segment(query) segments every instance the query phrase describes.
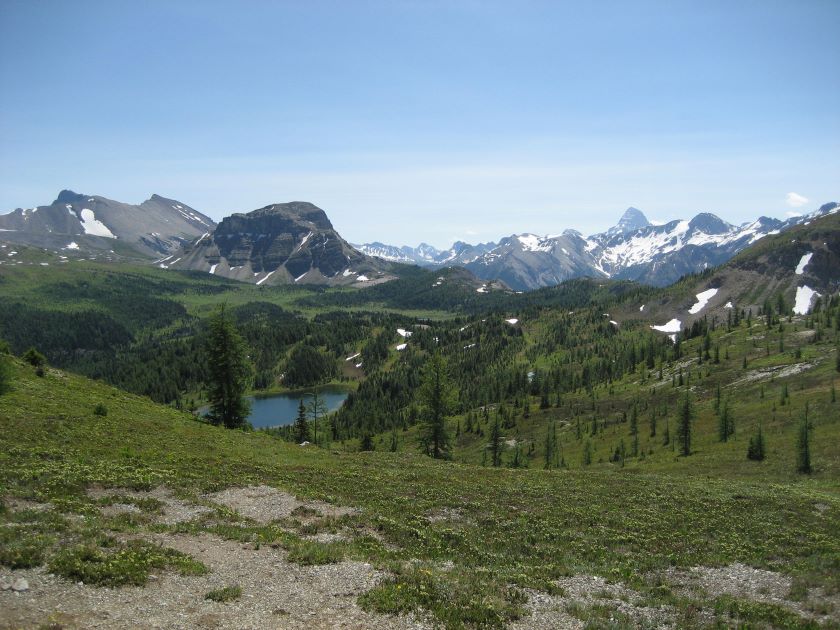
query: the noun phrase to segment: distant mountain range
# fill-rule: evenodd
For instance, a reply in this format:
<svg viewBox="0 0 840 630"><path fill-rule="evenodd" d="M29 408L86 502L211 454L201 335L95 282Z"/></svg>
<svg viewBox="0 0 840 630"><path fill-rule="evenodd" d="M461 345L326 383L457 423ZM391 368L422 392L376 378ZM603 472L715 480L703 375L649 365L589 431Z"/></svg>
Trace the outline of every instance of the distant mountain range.
<svg viewBox="0 0 840 630"><path fill-rule="evenodd" d="M498 242L470 244L460 241L444 252L424 243L416 247L397 247L377 242L353 246L336 233L324 210L308 202L276 203L248 213L234 213L217 225L208 217L181 202L155 195L137 206L63 190L52 204L0 215L0 241L58 251L67 256L81 256L114 260L128 258L152 260L163 268L203 271L242 281L268 285L289 283L366 286L391 279L399 273L394 262L431 267L461 266L483 281L496 281L519 292L558 284L571 278L588 277L632 280L655 286L668 286L685 275L720 265L760 239L839 211L838 203L828 203L808 215L782 220L765 217L737 226L706 212L689 219L653 225L638 208L628 208L615 226L604 232L586 237L571 228L551 237L522 233L503 238Z"/></svg>
<svg viewBox="0 0 840 630"><path fill-rule="evenodd" d="M98 196L80 194L64 189L50 205L16 210L0 216L0 240L70 253L147 258L170 254L186 243L191 242L201 235L211 233L216 227L213 220L183 203L155 195L138 205L127 204Z"/></svg>
<svg viewBox="0 0 840 630"><path fill-rule="evenodd" d="M710 213L700 213L690 220L676 220L654 226L637 208L628 208L615 226L605 232L585 237L578 231L569 229L556 236L540 236L528 233L508 236L497 243L469 244L457 241L449 250L441 251L424 243L416 248L392 246L377 242L355 246L362 252L390 261L430 266L463 266L480 278L501 280L515 290L527 290L554 285L575 277L597 277L632 280L656 286L667 286L684 275L722 264L746 247L764 237L837 211L838 203L828 203L809 215L783 220L764 217L737 227Z"/></svg>

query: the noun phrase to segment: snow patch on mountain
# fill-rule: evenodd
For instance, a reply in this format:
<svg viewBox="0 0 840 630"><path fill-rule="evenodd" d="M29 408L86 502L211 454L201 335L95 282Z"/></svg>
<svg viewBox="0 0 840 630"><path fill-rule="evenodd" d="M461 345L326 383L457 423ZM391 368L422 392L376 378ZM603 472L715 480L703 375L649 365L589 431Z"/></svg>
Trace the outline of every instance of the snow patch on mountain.
<svg viewBox="0 0 840 630"><path fill-rule="evenodd" d="M797 288L795 300L795 304L793 308L793 313L800 315L805 315L810 311L813 298L815 297L820 297L819 293L805 285Z"/></svg>
<svg viewBox="0 0 840 630"><path fill-rule="evenodd" d="M303 248L303 247L311 236L312 236L313 232L311 230L309 233L304 236L300 243L295 249L293 253L298 251Z"/></svg>
<svg viewBox="0 0 840 630"><path fill-rule="evenodd" d="M670 321L663 325L651 325L650 328L661 332L670 333L679 333L681 330L681 320L675 318L670 320Z"/></svg>
<svg viewBox="0 0 840 630"><path fill-rule="evenodd" d="M275 269L262 278L256 282L256 285L261 285L269 279L276 271L276 269Z"/></svg>
<svg viewBox="0 0 840 630"><path fill-rule="evenodd" d="M813 252L809 252L811 253L804 254L800 260L795 270L795 275L802 275L806 266L808 265L813 255Z"/></svg>
<svg viewBox="0 0 840 630"><path fill-rule="evenodd" d="M709 300L717 294L718 290L716 287L700 293L696 294L697 302L688 310L689 314L697 314L706 306Z"/></svg>
<svg viewBox="0 0 840 630"><path fill-rule="evenodd" d="M115 239L118 238L109 230L107 226L96 218L95 213L91 210L86 208L81 210L80 216L80 220L83 230L87 234Z"/></svg>
<svg viewBox="0 0 840 630"><path fill-rule="evenodd" d="M536 252L546 252L551 251L552 246L548 237L541 238L541 237L531 234L521 234L516 237L519 242L525 251Z"/></svg>

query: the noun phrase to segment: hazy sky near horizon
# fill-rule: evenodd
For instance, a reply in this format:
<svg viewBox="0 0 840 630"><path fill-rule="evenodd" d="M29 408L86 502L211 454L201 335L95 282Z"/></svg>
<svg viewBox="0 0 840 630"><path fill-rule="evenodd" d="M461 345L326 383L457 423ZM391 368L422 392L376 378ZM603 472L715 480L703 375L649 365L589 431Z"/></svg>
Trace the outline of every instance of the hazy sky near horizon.
<svg viewBox="0 0 840 630"><path fill-rule="evenodd" d="M488 241L519 231L550 235L571 227L588 234L612 226L627 206L639 207L653 220L679 219L706 210L737 224L763 214L782 217L840 199L840 4L837 0L659 2L335 1L281 2L0 0L0 212L50 203L62 187L136 203L156 193L185 202L216 219L281 201L308 200L325 209L339 232L352 242L449 245L453 240Z"/></svg>

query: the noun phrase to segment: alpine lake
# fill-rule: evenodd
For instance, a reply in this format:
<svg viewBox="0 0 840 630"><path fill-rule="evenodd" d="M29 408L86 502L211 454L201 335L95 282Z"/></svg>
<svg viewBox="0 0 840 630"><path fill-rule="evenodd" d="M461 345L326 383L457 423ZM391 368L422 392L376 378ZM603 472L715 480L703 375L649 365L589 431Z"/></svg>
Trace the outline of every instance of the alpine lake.
<svg viewBox="0 0 840 630"><path fill-rule="evenodd" d="M302 399L305 406L311 402L314 392L317 392L325 406L328 414L338 410L347 398L349 393L348 389L335 386L323 386L310 390L304 390L253 396L247 397L252 407L248 420L255 429L285 426L293 424L297 418L299 405ZM201 410L202 416L208 412L205 406Z"/></svg>

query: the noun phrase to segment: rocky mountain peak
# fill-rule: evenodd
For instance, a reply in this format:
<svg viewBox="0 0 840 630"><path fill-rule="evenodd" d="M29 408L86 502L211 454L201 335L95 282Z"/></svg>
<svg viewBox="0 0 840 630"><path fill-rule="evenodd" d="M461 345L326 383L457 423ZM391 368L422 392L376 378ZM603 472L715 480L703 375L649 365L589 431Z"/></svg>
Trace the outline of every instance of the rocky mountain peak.
<svg viewBox="0 0 840 630"><path fill-rule="evenodd" d="M642 211L633 207L629 207L624 212L616 226L609 231L614 232L627 233L632 232L650 225L650 223Z"/></svg>
<svg viewBox="0 0 840 630"><path fill-rule="evenodd" d="M56 199L53 203L59 203L63 204L79 202L87 198L85 195L76 193L72 190L64 189L58 195Z"/></svg>
<svg viewBox="0 0 840 630"><path fill-rule="evenodd" d="M693 231L696 230L709 234L723 234L732 229L732 226L715 215L710 213L700 213L693 218L689 223L689 229Z"/></svg>
<svg viewBox="0 0 840 630"><path fill-rule="evenodd" d="M271 225L278 224L297 223L318 230L332 230L333 227L324 210L309 202L292 201L294 202L272 204L245 214L235 214L231 217L242 217L248 219L258 219Z"/></svg>

